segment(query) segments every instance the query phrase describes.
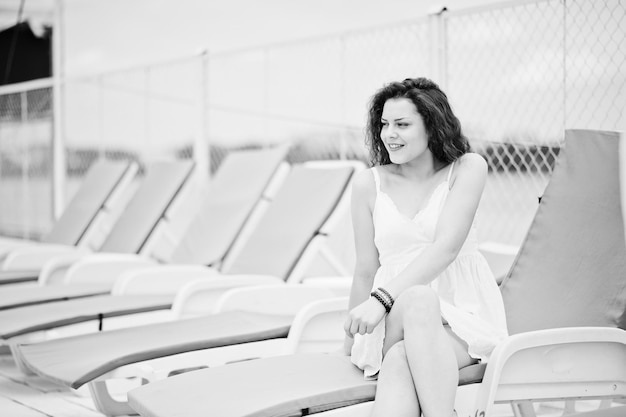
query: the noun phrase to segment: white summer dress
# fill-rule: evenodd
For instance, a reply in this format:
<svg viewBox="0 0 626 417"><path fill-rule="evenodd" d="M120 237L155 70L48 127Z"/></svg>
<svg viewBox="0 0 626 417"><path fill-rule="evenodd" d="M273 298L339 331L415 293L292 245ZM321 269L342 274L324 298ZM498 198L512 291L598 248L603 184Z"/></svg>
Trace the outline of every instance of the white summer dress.
<svg viewBox="0 0 626 417"><path fill-rule="evenodd" d="M468 353L475 358L485 362L497 343L507 336L505 312L500 291L485 258L479 251L475 225L472 225L470 232L456 259L436 278L429 284L439 295L442 317L449 323L451 330L468 344ZM425 207L416 214L412 219L401 213L388 195L380 189L380 178L376 167L371 169L376 186L376 198L373 214L373 221L375 232L375 244L378 250L380 266L375 275L373 288L383 287L403 270L419 253L433 242L437 223L449 191L449 183L454 164L452 163L445 181L439 184L432 193ZM371 334L356 335L351 354L352 362L362 370L366 378L376 378L382 362L382 351L385 332L384 318Z"/></svg>

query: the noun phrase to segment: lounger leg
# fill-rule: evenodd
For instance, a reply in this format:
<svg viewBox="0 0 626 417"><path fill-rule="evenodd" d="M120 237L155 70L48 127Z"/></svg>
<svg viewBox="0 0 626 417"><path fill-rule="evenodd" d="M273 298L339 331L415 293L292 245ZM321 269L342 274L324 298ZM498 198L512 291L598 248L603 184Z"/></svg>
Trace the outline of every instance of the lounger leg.
<svg viewBox="0 0 626 417"><path fill-rule="evenodd" d="M19 349L17 349L17 343L11 343L9 346L9 350L14 360L19 371L25 375L36 375L36 373L31 369L28 366L23 360Z"/></svg>
<svg viewBox="0 0 626 417"><path fill-rule="evenodd" d="M598 409L603 409L607 408L612 407L613 401L613 399L603 399L602 401L601 399Z"/></svg>
<svg viewBox="0 0 626 417"><path fill-rule="evenodd" d="M567 415L574 414L576 411L576 401L574 400L566 400L564 406L564 408L563 415Z"/></svg>
<svg viewBox="0 0 626 417"><path fill-rule="evenodd" d="M126 401L118 401L111 396L106 385L106 381L93 381L89 383L89 389L93 400L97 410L108 416L137 415L137 413L130 407Z"/></svg>
<svg viewBox="0 0 626 417"><path fill-rule="evenodd" d="M513 401L511 405L515 417L536 417L536 415L532 402L528 401Z"/></svg>

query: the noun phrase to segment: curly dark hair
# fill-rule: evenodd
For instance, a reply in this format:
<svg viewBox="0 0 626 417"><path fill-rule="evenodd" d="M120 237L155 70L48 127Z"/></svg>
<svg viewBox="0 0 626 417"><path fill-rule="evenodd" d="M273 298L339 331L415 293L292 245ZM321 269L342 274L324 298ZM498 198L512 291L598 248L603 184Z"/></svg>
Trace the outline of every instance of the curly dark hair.
<svg viewBox="0 0 626 417"><path fill-rule="evenodd" d="M381 117L384 105L389 99L406 98L412 101L423 120L428 137L428 147L436 159L447 164L452 162L464 154L470 151L470 145L466 137L462 134L460 122L453 112L446 95L437 84L426 78L408 78L401 82L392 82L386 85L375 93L370 102L367 127L366 140L370 154L370 162L374 165L385 165L391 163L388 152L385 147L380 135L382 127Z"/></svg>

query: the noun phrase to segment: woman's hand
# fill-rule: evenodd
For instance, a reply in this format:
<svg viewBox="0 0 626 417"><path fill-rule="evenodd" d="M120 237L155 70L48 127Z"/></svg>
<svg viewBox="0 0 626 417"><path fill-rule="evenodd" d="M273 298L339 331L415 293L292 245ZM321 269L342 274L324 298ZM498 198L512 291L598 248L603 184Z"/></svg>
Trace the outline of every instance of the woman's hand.
<svg viewBox="0 0 626 417"><path fill-rule="evenodd" d="M386 313L384 306L374 298L370 298L350 311L344 325L344 329L348 337L353 337L356 333L363 335L372 333L374 329L384 317Z"/></svg>

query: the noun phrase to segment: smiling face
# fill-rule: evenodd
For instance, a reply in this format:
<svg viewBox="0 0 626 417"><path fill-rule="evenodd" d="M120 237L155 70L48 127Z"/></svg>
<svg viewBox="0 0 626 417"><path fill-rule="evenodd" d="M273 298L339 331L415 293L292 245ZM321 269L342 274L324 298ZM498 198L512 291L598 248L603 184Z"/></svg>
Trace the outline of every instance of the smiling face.
<svg viewBox="0 0 626 417"><path fill-rule="evenodd" d="M428 146L428 135L426 131L422 117L418 112L413 102L405 98L388 99L384 105L381 120L382 125L380 136L389 155L391 162L395 164L401 164L409 162L430 153Z"/></svg>

